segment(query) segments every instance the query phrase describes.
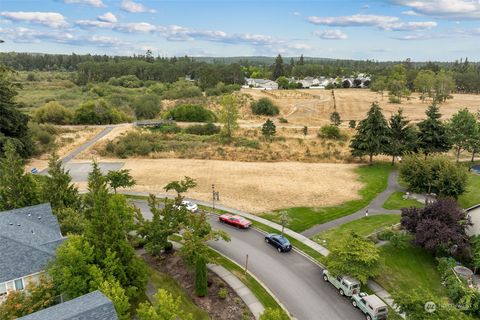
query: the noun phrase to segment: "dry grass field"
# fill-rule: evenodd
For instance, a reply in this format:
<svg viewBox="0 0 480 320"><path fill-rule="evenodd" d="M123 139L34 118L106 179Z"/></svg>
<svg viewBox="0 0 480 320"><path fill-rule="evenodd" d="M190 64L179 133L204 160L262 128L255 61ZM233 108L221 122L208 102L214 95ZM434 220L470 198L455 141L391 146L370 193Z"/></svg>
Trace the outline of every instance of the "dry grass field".
<svg viewBox="0 0 480 320"><path fill-rule="evenodd" d="M303 125L321 125L329 122L329 117L333 109L333 99L330 90L317 89L291 90L263 91L251 89L243 89L242 91L251 95L254 99L258 99L262 97L267 97L273 100L280 108L281 112L280 116L287 118L289 123ZM382 99L381 95L366 89L335 89L337 110L340 114L343 120L360 120L365 117L366 113L373 102L378 101L383 109L385 116L389 117L391 113L395 112L399 108L403 108L405 114L410 120L417 121L425 117L425 111L429 104L428 102L423 102L418 98L418 94L413 94L410 100L403 100L401 104L395 104L389 103L387 93ZM461 108L465 107L475 112L480 110L480 96L472 94L454 94L452 99L440 105L440 110L445 119L450 117Z"/></svg>
<svg viewBox="0 0 480 320"><path fill-rule="evenodd" d="M199 186L185 196L207 201L211 200L211 184L214 183L216 190L220 192L220 204L256 213L264 212L277 209L301 206L318 207L335 205L358 198L357 192L362 186L353 170L358 166L351 164L331 164L288 162L265 163L260 161L255 163L227 161L176 159L127 159L123 168L130 170L138 185L133 190L146 192L161 193L168 182L181 179L185 176L189 176L197 180Z"/></svg>

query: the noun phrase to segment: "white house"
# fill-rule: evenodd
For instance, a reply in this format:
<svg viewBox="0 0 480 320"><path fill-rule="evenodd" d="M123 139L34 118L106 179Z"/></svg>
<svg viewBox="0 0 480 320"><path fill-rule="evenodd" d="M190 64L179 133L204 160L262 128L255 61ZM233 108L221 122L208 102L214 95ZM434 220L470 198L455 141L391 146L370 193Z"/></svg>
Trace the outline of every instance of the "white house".
<svg viewBox="0 0 480 320"><path fill-rule="evenodd" d="M4 301L9 293L16 290L23 290L31 283L38 282L41 274L42 274L47 263L54 258L56 248L64 241L57 219L52 213L51 204L43 204L19 209L1 212L0 213L0 304Z"/></svg>
<svg viewBox="0 0 480 320"><path fill-rule="evenodd" d="M274 81L267 79L262 79L246 78L246 86L250 88L262 90L277 90L278 88L278 84Z"/></svg>

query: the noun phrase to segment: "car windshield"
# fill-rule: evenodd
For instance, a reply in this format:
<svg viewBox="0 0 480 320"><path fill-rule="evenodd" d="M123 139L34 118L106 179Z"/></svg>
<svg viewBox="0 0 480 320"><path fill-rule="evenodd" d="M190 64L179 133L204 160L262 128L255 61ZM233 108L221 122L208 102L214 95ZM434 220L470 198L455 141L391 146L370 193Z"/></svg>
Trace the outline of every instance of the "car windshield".
<svg viewBox="0 0 480 320"><path fill-rule="evenodd" d="M286 238L282 236L277 236L279 237L276 237L278 241L282 244L289 244L289 242Z"/></svg>

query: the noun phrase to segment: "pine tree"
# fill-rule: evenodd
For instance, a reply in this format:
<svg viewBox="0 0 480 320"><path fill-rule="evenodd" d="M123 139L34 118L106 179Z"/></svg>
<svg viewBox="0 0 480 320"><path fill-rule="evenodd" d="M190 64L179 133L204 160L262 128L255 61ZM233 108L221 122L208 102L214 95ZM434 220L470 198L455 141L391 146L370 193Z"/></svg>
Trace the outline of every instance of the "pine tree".
<svg viewBox="0 0 480 320"><path fill-rule="evenodd" d="M380 107L377 103L373 103L367 114L367 117L359 122L356 135L353 138L350 144L351 152L353 156L360 156L369 155L369 164L373 164L373 156L385 153L387 149L389 141L389 132L386 120L381 111Z"/></svg>
<svg viewBox="0 0 480 320"><path fill-rule="evenodd" d="M34 205L39 203L37 185L30 173L24 173L24 168L23 161L20 157L11 141L8 141L4 146L4 158L0 158L0 210L9 210Z"/></svg>
<svg viewBox="0 0 480 320"><path fill-rule="evenodd" d="M417 145L417 133L413 126L410 125L408 120L403 116L403 110L399 108L398 112L392 115L389 122L389 131L390 131L388 148L387 153L392 156L392 166L395 162L395 157L403 155L408 152L414 151Z"/></svg>
<svg viewBox="0 0 480 320"><path fill-rule="evenodd" d="M275 80L279 78L280 77L285 75L283 60L280 54L276 57L273 70L273 80Z"/></svg>
<svg viewBox="0 0 480 320"><path fill-rule="evenodd" d="M330 116L330 120L333 125L338 126L341 124L341 119L340 115L337 111L333 111Z"/></svg>
<svg viewBox="0 0 480 320"><path fill-rule="evenodd" d="M276 127L274 123L270 119L266 119L268 120L262 125L262 133L265 138L269 141L271 141L272 137L275 136L276 132Z"/></svg>
<svg viewBox="0 0 480 320"><path fill-rule="evenodd" d="M61 161L55 153L49 158L48 176L46 176L41 189L41 198L43 202L49 202L55 211L61 210L66 208L77 209L80 207L80 199L78 189L73 183L68 171L65 170Z"/></svg>
<svg viewBox="0 0 480 320"><path fill-rule="evenodd" d="M298 65L304 65L304 60L303 53L300 57Z"/></svg>
<svg viewBox="0 0 480 320"><path fill-rule="evenodd" d="M440 120L441 116L439 109L436 105L432 105L426 110L427 119L424 120L418 123L419 131L419 146L427 156L432 153L443 152L447 152L450 148L450 144L447 129L445 124Z"/></svg>

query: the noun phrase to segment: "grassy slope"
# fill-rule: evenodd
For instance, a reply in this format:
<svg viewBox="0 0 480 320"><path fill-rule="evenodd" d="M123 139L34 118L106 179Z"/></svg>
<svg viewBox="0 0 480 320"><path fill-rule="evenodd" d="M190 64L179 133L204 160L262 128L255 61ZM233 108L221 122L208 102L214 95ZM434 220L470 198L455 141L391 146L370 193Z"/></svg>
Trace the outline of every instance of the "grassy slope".
<svg viewBox="0 0 480 320"><path fill-rule="evenodd" d="M335 242L340 240L354 230L358 234L365 237L371 234L377 230L384 227L398 223L400 220L400 215L376 215L374 216L365 217L361 219L346 223L335 228L320 233L313 238L313 240L327 247L331 247Z"/></svg>
<svg viewBox="0 0 480 320"><path fill-rule="evenodd" d="M441 284L441 279L437 270L435 258L421 248L410 245L403 249L393 247L390 243L380 248L380 252L382 263L380 275L374 279L389 292L393 292L397 290L401 290L407 292L416 289L420 289L428 291L433 295L441 298L445 296L445 291Z"/></svg>
<svg viewBox="0 0 480 320"><path fill-rule="evenodd" d="M480 175L474 174L469 174L468 181L467 190L464 194L459 197L458 201L462 208L468 208L478 204L480 204Z"/></svg>
<svg viewBox="0 0 480 320"><path fill-rule="evenodd" d="M203 310L198 307L188 296L175 279L148 266L149 272L149 279L153 284L156 289L163 289L171 293L174 298L180 297L181 301L181 309L188 313L192 314L194 319L204 320L210 319L209 315Z"/></svg>
<svg viewBox="0 0 480 320"><path fill-rule="evenodd" d="M414 199L403 199L404 193L402 192L393 192L385 202L383 205L384 210L385 209L394 210L399 210L406 207L417 207L419 208L424 206L423 204Z"/></svg>
<svg viewBox="0 0 480 320"><path fill-rule="evenodd" d="M387 184L388 176L393 167L389 164L385 163L378 163L372 166L362 166L356 169L360 181L364 184L363 188L359 190L358 194L360 195L361 199L349 201L337 206L321 208L311 208L303 207L291 208L286 210L291 218L291 221L288 226L292 230L299 232L303 231L315 225L324 223L353 213L368 205L374 198L386 188ZM262 216L273 221L278 222L278 212L273 214L266 214Z"/></svg>

